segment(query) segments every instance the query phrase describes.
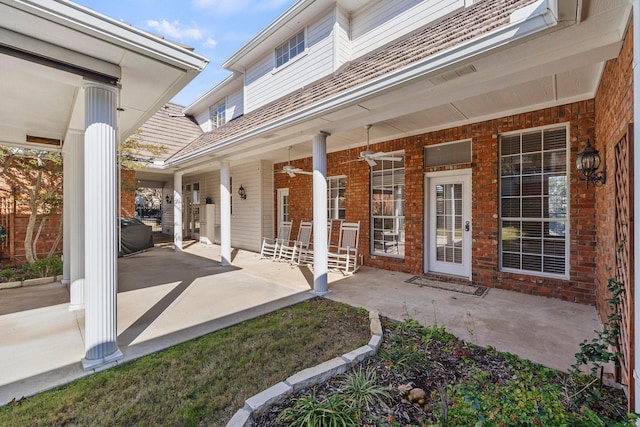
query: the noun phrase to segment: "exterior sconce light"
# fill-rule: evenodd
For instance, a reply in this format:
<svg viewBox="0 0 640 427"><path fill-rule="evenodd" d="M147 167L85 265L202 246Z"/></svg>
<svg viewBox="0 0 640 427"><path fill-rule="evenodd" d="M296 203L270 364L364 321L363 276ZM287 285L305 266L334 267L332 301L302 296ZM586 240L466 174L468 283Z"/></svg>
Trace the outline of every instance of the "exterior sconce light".
<svg viewBox="0 0 640 427"><path fill-rule="evenodd" d="M171 197L168 195L166 195L165 199L167 204L171 204L172 202Z"/></svg>
<svg viewBox="0 0 640 427"><path fill-rule="evenodd" d="M590 181L595 186L599 186L606 183L606 168L599 172L597 170L601 163L601 159L598 151L590 144L590 140L587 140L587 144L582 151L578 153L576 160L576 170L585 176L586 185L588 189Z"/></svg>
<svg viewBox="0 0 640 427"><path fill-rule="evenodd" d="M238 190L238 193L240 197L242 200L246 200L246 192L242 185L241 185Z"/></svg>

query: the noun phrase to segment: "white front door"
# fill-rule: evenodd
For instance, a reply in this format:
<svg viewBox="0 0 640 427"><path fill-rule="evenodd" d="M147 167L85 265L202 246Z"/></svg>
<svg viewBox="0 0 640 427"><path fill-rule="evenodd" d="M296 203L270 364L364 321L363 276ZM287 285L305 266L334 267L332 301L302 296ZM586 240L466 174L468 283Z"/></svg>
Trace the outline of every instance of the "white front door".
<svg viewBox="0 0 640 427"><path fill-rule="evenodd" d="M433 173L427 173L425 186L426 190L425 199L427 226L427 237L425 259L425 271L444 274L471 278L471 245L472 241L471 200L471 170L467 170Z"/></svg>

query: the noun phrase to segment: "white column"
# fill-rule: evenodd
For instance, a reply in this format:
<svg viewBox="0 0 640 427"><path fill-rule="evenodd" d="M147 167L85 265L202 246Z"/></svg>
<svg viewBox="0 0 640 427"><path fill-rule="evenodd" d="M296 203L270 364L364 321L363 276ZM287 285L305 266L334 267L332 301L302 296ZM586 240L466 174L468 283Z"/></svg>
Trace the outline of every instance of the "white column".
<svg viewBox="0 0 640 427"><path fill-rule="evenodd" d="M321 132L313 137L313 174L312 178L313 192L313 225L314 229L313 236L314 264L313 262L314 276L314 288L312 293L318 295L324 295L328 293L328 240L327 235L328 231L327 226L328 217L327 208L327 185L326 168L327 164L326 153L326 139L329 133Z"/></svg>
<svg viewBox="0 0 640 427"><path fill-rule="evenodd" d="M221 245L221 265L226 266L231 265L231 203L230 180L230 166L228 161L221 161L220 180L220 206L221 234L220 239Z"/></svg>
<svg viewBox="0 0 640 427"><path fill-rule="evenodd" d="M85 99L85 138L84 173L85 189L84 194L85 214L85 357L82 362L85 370L91 370L113 362L121 361L123 356L117 345L117 282L118 176L116 152L118 140L117 131L117 108L118 88L91 82L84 85Z"/></svg>
<svg viewBox="0 0 640 427"><path fill-rule="evenodd" d="M70 132L64 145L68 150L68 155L65 159L65 216L69 218L69 235L70 295L70 311L84 308L85 248L84 241L85 237L84 200L84 132ZM67 192L70 197L67 201ZM67 173L67 166L70 170Z"/></svg>
<svg viewBox="0 0 640 427"><path fill-rule="evenodd" d="M182 206L182 181L183 173L174 173L174 180L173 202L174 206L174 225L173 229L174 235L174 251L182 251L183 247L183 229Z"/></svg>

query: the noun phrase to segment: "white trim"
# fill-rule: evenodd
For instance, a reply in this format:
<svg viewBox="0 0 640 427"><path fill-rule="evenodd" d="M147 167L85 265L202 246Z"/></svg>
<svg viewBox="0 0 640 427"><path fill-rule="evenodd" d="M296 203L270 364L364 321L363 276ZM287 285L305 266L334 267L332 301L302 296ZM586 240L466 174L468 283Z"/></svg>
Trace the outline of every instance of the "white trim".
<svg viewBox="0 0 640 427"><path fill-rule="evenodd" d="M307 55L309 50L308 41L308 27L305 27L298 31L292 36L285 41L281 43L273 49L272 54L272 69L271 73L273 76L290 65L287 65L296 62ZM290 42L293 38L297 38L300 33L303 33L304 50L296 55L291 57L280 65L277 65L277 50Z"/></svg>
<svg viewBox="0 0 640 427"><path fill-rule="evenodd" d="M433 272L472 279L473 267L472 259L473 247L473 213L472 209L473 197L473 172L472 168L465 168L463 169L429 172L424 173L424 213L423 217L424 239L423 245L424 249L423 260L423 266L424 272ZM434 266L432 246L432 237L431 225L435 223L435 210L430 209L432 200L431 187L433 180L438 179L454 178L460 177L464 186L463 193L463 222L468 222L471 226L470 231L463 231L463 233L469 233L463 244L463 262L460 267L465 270L462 275L446 269L434 270Z"/></svg>
<svg viewBox="0 0 640 427"><path fill-rule="evenodd" d="M151 58L158 59L165 63L170 63L183 70L194 70L201 71L210 60L174 43L160 38L150 33L135 28L127 24L100 14L88 8L66 1L18 0L13 0L11 6L50 21L119 46L128 50L142 54Z"/></svg>
<svg viewBox="0 0 640 427"><path fill-rule="evenodd" d="M284 220L284 196L289 197L289 188L277 188L277 224L280 224ZM286 219L290 220L290 218ZM286 204L289 205L289 203ZM278 236L273 236L276 237Z"/></svg>
<svg viewBox="0 0 640 427"><path fill-rule="evenodd" d="M500 192L501 184L501 173L499 168L497 172L498 190L498 272L503 272L564 280L570 280L571 272L571 213L572 209L571 196L571 171L572 173L570 122L563 122L561 123L539 126L501 133L498 135L497 156L499 162L501 158L499 137L504 136L519 135L527 133L542 132L548 129L559 128L565 127L566 133L566 158L567 212L565 230L565 274L559 274L540 272L531 270L504 268L502 266L502 242L500 238L502 226L501 203L501 196ZM542 221L549 218L541 218Z"/></svg>
<svg viewBox="0 0 640 427"><path fill-rule="evenodd" d="M283 13L270 24L248 42L222 63L222 68L229 69L233 68L234 64L251 51L259 47L265 40L290 21L297 15L313 4L317 0L303 0L297 2Z"/></svg>

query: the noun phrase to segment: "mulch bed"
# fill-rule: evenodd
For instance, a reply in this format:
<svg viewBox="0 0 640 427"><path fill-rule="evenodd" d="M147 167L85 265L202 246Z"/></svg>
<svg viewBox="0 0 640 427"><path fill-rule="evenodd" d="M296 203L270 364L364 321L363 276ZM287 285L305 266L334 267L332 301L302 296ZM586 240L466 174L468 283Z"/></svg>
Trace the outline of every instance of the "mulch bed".
<svg viewBox="0 0 640 427"><path fill-rule="evenodd" d="M442 396L447 396L453 386L465 380L470 370L481 370L488 374L488 381L497 384L506 384L511 381L514 374L513 362L514 356L501 354L490 348L484 348L453 338L448 343L436 339L424 340L422 335L411 330L394 327L398 323L383 318L384 341L377 355L368 359L361 366L365 369L371 366L377 373L378 384L390 386L393 401L367 408L364 425L391 426L418 426L439 424L443 406ZM283 409L293 406L300 396L311 393L312 390L308 389L292 395L272 407L255 420L255 426L273 427L286 426L276 421L277 417ZM622 390L611 388L604 388L601 402L590 408L599 413L610 411L626 414L626 398ZM409 383L426 391L427 402L421 406L408 403L397 389L398 386ZM323 399L337 391L344 376L338 376L314 388L318 400ZM565 388L570 380L567 374L558 373L553 380ZM407 350L402 357L398 345ZM576 402L562 402L568 407ZM386 351L386 357L379 356Z"/></svg>

